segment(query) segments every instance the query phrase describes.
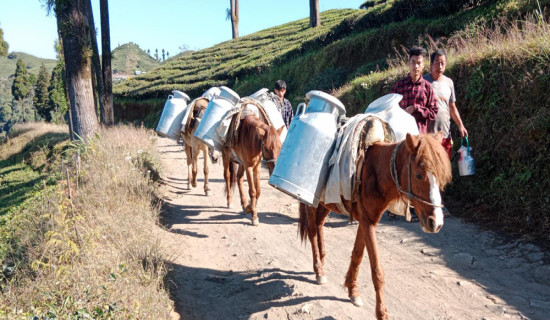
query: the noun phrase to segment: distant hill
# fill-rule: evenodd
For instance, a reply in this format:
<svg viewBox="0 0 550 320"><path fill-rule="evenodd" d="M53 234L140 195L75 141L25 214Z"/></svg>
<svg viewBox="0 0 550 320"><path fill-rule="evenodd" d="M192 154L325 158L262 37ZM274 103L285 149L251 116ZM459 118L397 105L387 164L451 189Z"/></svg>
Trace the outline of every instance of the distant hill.
<svg viewBox="0 0 550 320"><path fill-rule="evenodd" d="M147 72L160 65L161 63L157 61L149 55L137 45L131 42L119 46L112 51L113 58L112 59L112 69L114 74L122 74L133 75L136 70Z"/></svg>
<svg viewBox="0 0 550 320"><path fill-rule="evenodd" d="M25 63L27 67L27 71L30 73L38 74L41 64L44 64L49 71L53 69L57 63L57 60L53 59L45 59L34 56L26 53L20 52L13 52L9 53L7 57L0 57L0 78L7 78L15 73L17 60L22 59Z"/></svg>

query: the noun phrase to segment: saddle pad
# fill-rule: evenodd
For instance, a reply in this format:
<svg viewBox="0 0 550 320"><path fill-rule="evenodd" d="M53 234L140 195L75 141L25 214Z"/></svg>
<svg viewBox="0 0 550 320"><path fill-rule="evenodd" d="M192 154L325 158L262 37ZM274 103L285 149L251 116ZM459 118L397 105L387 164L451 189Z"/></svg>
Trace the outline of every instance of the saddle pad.
<svg viewBox="0 0 550 320"><path fill-rule="evenodd" d="M387 123L374 115L359 114L349 119L339 130L335 148L329 162L329 175L321 201L327 204L334 203L341 206L342 202L342 198L346 200L353 200L354 181L357 164L357 159L359 148L363 148L364 151L375 142L391 141L395 140L393 132Z"/></svg>

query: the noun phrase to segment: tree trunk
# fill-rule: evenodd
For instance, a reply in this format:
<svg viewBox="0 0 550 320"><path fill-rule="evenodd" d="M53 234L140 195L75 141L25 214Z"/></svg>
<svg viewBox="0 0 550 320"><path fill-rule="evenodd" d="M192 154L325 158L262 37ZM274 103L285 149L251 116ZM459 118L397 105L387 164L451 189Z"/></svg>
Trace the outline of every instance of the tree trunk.
<svg viewBox="0 0 550 320"><path fill-rule="evenodd" d="M87 4L85 0L61 1L57 0L55 9L57 20L57 24L61 35L67 75L67 81L73 129L77 139L79 137L87 141L96 133L99 127L94 106L91 67L91 63L90 58L93 50L89 47L90 43L90 33L88 21Z"/></svg>
<svg viewBox="0 0 550 320"><path fill-rule="evenodd" d="M238 27L239 19L239 1L237 0L230 0L231 21L232 23L232 38L235 39L239 37Z"/></svg>
<svg viewBox="0 0 550 320"><path fill-rule="evenodd" d="M70 137L71 141L75 140L74 130L74 126L72 118L71 105L72 105L68 94L69 90L68 89L68 75L66 69L64 54L63 50L63 40L61 34L61 30L58 25L58 32L59 44L61 49L59 52L59 59L63 60L62 80L64 87L64 91L66 100L68 104L68 120Z"/></svg>
<svg viewBox="0 0 550 320"><path fill-rule="evenodd" d="M91 46L93 51L92 60L92 77L94 92L94 97L95 105L98 106L99 114L101 118L101 123L104 123L103 119L104 117L104 108L103 104L104 98L104 91L103 87L104 85L98 49L97 40L97 34L96 32L91 3L91 0L86 0L87 10L87 15L89 27Z"/></svg>
<svg viewBox="0 0 550 320"><path fill-rule="evenodd" d="M104 88L103 101L103 105L104 109L102 123L107 126L114 126L113 94L112 96L112 77L111 60L110 37L110 26L109 19L108 0L100 0L101 29L102 43L102 67Z"/></svg>
<svg viewBox="0 0 550 320"><path fill-rule="evenodd" d="M319 9L319 0L310 0L310 27L317 27L321 25Z"/></svg>

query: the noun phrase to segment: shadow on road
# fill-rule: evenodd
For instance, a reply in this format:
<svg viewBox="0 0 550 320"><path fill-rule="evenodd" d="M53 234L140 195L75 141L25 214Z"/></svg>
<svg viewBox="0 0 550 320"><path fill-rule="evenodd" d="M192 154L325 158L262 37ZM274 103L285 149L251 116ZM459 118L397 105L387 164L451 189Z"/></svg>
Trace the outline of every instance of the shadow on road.
<svg viewBox="0 0 550 320"><path fill-rule="evenodd" d="M302 296L289 281L312 283L312 272L294 272L277 268L254 270L244 272L222 271L212 269L198 268L168 263L168 273L165 282L174 301L176 312L180 314L183 319L238 319L249 318L252 314L278 307L284 307L299 306L305 303L326 300L340 301L344 303L349 303L347 299L341 299L330 296Z"/></svg>

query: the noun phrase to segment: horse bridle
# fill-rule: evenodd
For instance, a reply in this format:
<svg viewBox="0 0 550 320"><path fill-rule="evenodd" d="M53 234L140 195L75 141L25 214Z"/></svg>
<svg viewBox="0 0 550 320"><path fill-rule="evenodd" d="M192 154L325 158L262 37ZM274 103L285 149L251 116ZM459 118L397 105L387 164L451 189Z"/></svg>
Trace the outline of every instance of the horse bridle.
<svg viewBox="0 0 550 320"><path fill-rule="evenodd" d="M264 148L264 144L262 140L261 149L262 161L265 163L275 163L277 162L277 158L275 158L267 160L265 156Z"/></svg>
<svg viewBox="0 0 550 320"><path fill-rule="evenodd" d="M404 142L399 142L401 143L397 144L393 152L390 162L390 170L392 178L398 190L401 194L405 195L407 199L412 200L413 199L433 207L437 207L441 208L444 206L431 203L433 202L426 201L422 199L413 193L411 189L411 163L413 158L412 153L409 157L408 166L408 191L403 191L400 185L398 177L396 160L397 156L397 152L399 148Z"/></svg>

